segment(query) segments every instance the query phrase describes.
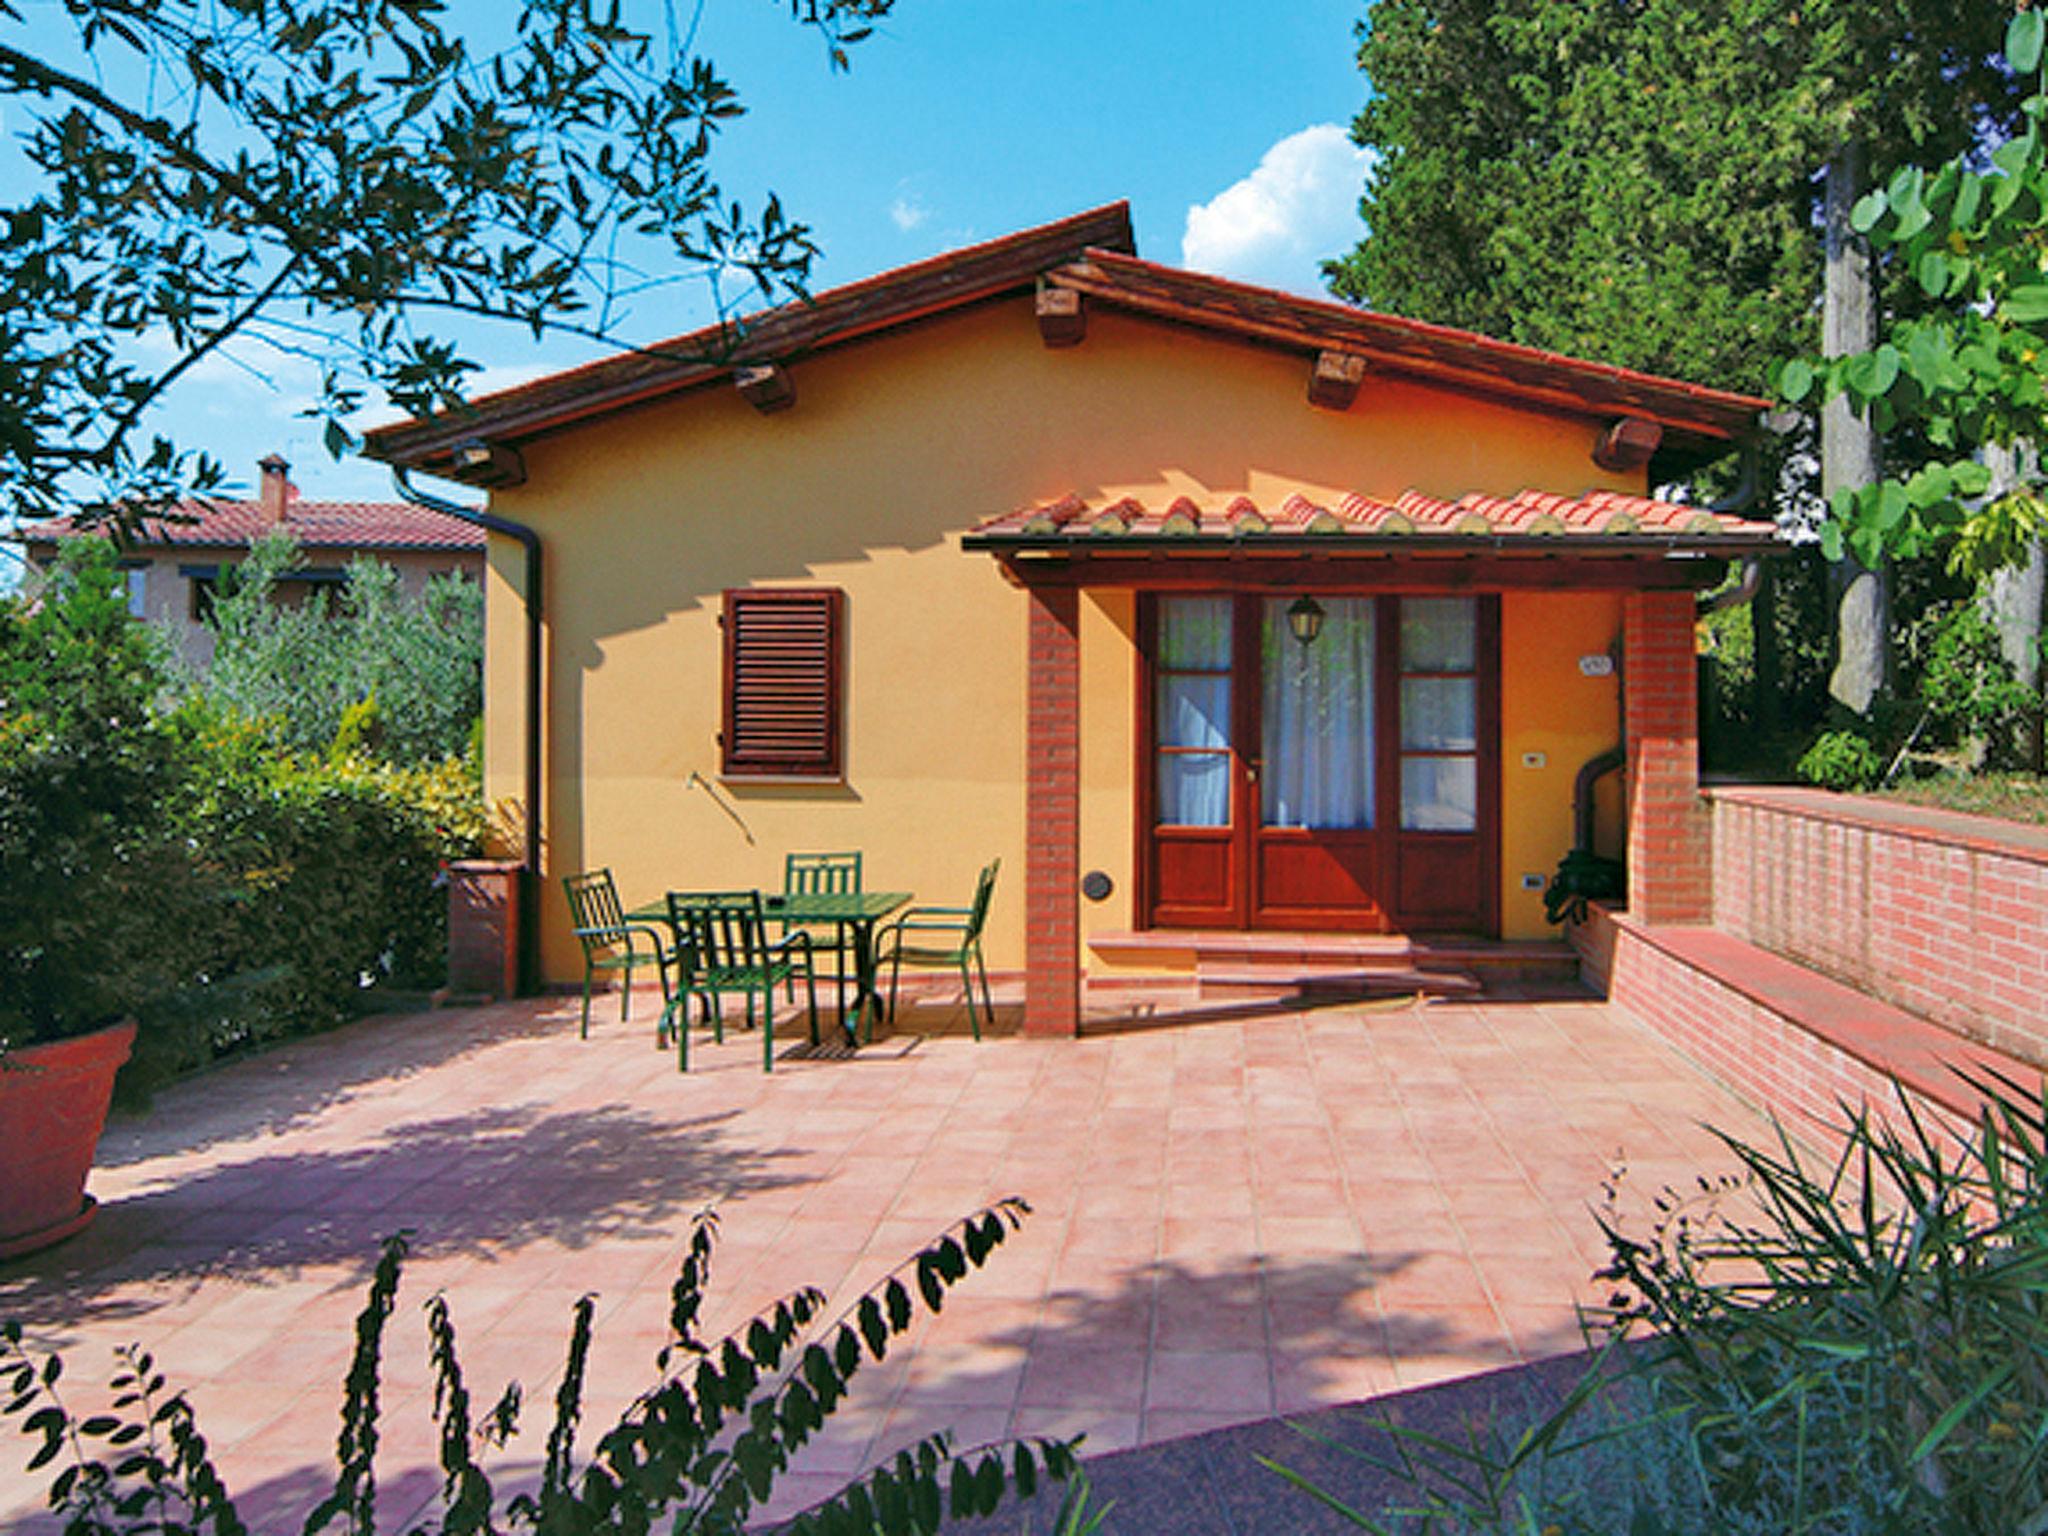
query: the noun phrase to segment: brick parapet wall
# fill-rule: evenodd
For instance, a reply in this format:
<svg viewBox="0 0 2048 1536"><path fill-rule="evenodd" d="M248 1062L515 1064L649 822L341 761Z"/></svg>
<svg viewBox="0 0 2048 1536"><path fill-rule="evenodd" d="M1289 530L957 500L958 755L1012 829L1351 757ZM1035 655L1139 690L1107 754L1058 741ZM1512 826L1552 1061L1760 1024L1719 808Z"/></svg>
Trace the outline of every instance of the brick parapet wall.
<svg viewBox="0 0 2048 1536"><path fill-rule="evenodd" d="M1628 916L1597 913L1595 922L1606 931L1598 939L1611 957L1609 997L1699 1065L1812 1144L1831 1150L1845 1122L1845 1106L1859 1106L1904 1127L1895 1080L1776 1010L1657 946ZM1918 1093L1907 1092L1916 1115L1957 1137L1967 1133L1967 1124L1958 1114Z"/></svg>
<svg viewBox="0 0 2048 1536"><path fill-rule="evenodd" d="M1624 689L1627 756L1629 910L1646 923L1706 923L1713 908L1706 808L1699 797L1697 667L1695 639L1696 603L1690 591L1631 592L1624 606Z"/></svg>
<svg viewBox="0 0 2048 1536"><path fill-rule="evenodd" d="M1023 1028L1028 1035L1078 1035L1081 1012L1080 926L1079 922L1080 798L1079 788L1080 700L1079 599L1075 589L1050 588L1030 592L1026 755L1026 995Z"/></svg>
<svg viewBox="0 0 2048 1536"><path fill-rule="evenodd" d="M2048 1066L2048 839L2036 829L1804 790L1719 789L1709 791L1713 822L1714 922L1725 931L2025 1061Z"/></svg>

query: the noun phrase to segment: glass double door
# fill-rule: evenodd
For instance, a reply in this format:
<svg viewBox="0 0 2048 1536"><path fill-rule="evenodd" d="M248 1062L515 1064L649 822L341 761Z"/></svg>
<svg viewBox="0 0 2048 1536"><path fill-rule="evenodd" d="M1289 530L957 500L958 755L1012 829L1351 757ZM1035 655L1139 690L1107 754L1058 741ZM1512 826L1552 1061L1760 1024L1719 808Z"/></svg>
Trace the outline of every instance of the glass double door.
<svg viewBox="0 0 2048 1536"><path fill-rule="evenodd" d="M1490 931L1497 764L1496 610L1492 599L1472 596L1164 594L1149 599L1145 616L1148 712L1144 865L1148 919L1158 926L1389 930L1429 928Z"/></svg>

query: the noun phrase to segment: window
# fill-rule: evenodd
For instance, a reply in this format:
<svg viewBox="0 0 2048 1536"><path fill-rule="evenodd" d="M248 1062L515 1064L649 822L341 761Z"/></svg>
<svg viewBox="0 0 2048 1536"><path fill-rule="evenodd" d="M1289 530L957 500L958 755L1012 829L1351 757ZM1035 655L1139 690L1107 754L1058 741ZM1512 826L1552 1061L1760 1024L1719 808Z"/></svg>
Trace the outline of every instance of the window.
<svg viewBox="0 0 2048 1536"><path fill-rule="evenodd" d="M147 564L123 561L121 567L126 589L127 611L132 618L142 619L147 617Z"/></svg>
<svg viewBox="0 0 2048 1536"><path fill-rule="evenodd" d="M189 619L195 623L203 623L211 616L219 585L220 569L218 565L180 565L179 572L189 582Z"/></svg>
<svg viewBox="0 0 2048 1536"><path fill-rule="evenodd" d="M724 595L722 774L732 777L839 778L842 773L842 638L844 595L839 589L765 589L729 589Z"/></svg>

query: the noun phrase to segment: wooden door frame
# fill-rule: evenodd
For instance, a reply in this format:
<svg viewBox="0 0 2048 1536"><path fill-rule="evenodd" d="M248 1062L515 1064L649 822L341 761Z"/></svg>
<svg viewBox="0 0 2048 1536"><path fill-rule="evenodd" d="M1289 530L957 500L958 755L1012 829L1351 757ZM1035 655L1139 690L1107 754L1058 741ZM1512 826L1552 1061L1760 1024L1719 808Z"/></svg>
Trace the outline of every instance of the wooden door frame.
<svg viewBox="0 0 2048 1536"><path fill-rule="evenodd" d="M1375 828L1381 839L1377 862L1382 907L1392 932L1410 932L1410 922L1397 908L1399 821L1399 598L1468 595L1477 600L1478 798L1479 931L1494 938L1500 933L1502 834L1502 669L1500 593L1420 588L1404 583L1391 587L1330 581L1316 584L1324 596L1373 597L1376 601L1374 710ZM1241 686L1245 675L1262 676L1261 624L1243 625L1238 616L1248 600L1280 595L1272 587L1247 585L1200 590L1148 588L1137 589L1138 674L1134 714L1134 820L1132 923L1137 930L1157 930L1153 866L1156 805L1156 659L1159 597L1169 595L1229 597L1233 603L1233 650L1231 780L1234 931L1253 931L1254 818L1258 813L1257 784L1247 785L1247 765L1241 743L1262 724L1250 714L1256 690Z"/></svg>

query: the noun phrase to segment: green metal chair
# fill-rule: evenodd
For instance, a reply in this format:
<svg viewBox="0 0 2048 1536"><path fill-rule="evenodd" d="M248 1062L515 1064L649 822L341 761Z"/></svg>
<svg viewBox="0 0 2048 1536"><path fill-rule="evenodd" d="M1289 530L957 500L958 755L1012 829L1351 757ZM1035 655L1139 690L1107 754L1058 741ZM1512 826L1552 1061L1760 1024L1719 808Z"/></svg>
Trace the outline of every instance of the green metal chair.
<svg viewBox="0 0 2048 1536"><path fill-rule="evenodd" d="M668 967L679 959L676 951L655 926L626 921L611 872L608 868L563 878L563 884L585 965L582 993L581 1037L588 1037L590 1003L594 980L599 971L622 971L622 1020L629 1016L633 968L637 965L652 964L662 987L665 1019L670 998Z"/></svg>
<svg viewBox="0 0 2048 1536"><path fill-rule="evenodd" d="M788 895L857 893L862 890L862 853L855 852L791 853L785 857L784 894ZM841 1013L845 1012L848 961L852 951L851 939L843 925L831 925L829 931L821 931L825 924L805 928L812 936L813 955L829 949L834 958L835 993ZM785 918L782 930L785 934L804 925L791 923Z"/></svg>
<svg viewBox="0 0 2048 1536"><path fill-rule="evenodd" d="M722 1040L721 996L735 993L746 997L748 1024L752 1026L756 999L760 1002L765 1071L773 1071L774 994L801 973L806 982L811 1039L818 1041L818 1011L810 935L800 930L770 941L760 891L667 894L671 927L680 935L684 961L682 983L663 1014L666 1028L680 1004L686 1016L673 1020L680 1070L687 1070L687 997L696 993L707 997L717 1037Z"/></svg>
<svg viewBox="0 0 2048 1536"><path fill-rule="evenodd" d="M890 965L889 1018L895 1018L899 974L902 966L957 969L961 977L971 1027L976 1041L981 1039L981 1024L975 1012L972 971L980 976L983 1012L992 1024L993 1009L980 941L1001 862L992 860L980 873L972 903L966 907L915 907L881 931L877 941L877 962Z"/></svg>

